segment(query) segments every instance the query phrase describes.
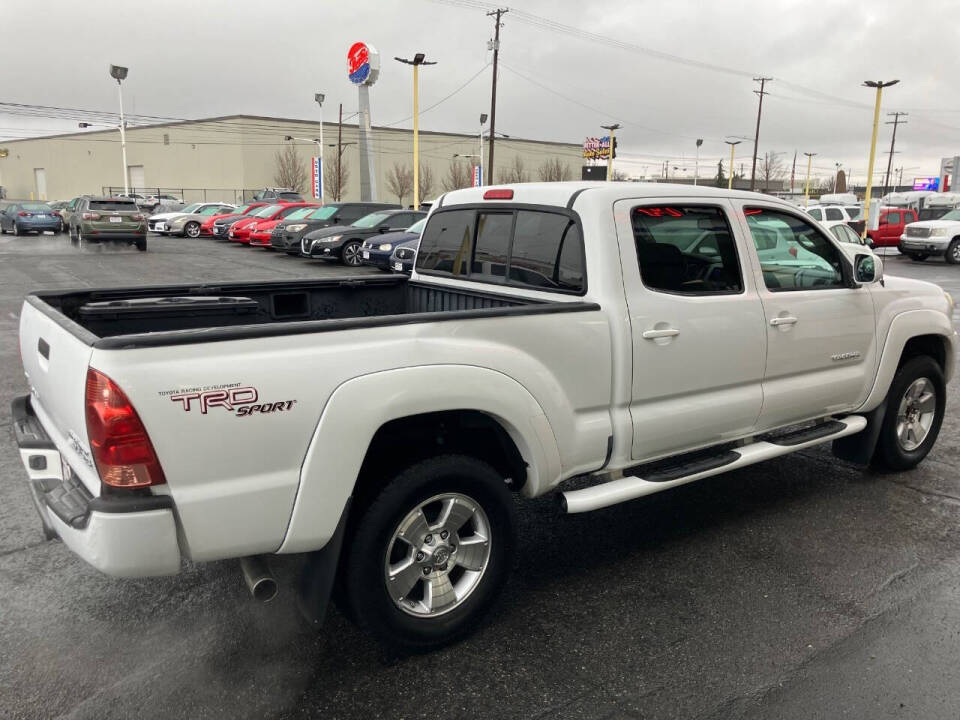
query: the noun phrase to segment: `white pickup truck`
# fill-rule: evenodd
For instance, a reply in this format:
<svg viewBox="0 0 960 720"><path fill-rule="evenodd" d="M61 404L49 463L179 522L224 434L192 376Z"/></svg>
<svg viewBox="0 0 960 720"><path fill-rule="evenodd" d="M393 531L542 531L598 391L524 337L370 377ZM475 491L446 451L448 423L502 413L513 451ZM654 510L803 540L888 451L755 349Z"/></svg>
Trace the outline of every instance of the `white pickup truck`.
<svg viewBox="0 0 960 720"><path fill-rule="evenodd" d="M549 183L459 190L445 195L431 208L412 276L43 292L25 298L19 342L30 394L14 401L15 432L44 528L101 571L122 577L177 573L182 563L240 558L253 594L269 597L275 589L263 555L307 553L299 594L307 617L322 620L332 589L358 623L389 645L424 650L467 634L504 584L515 543L514 493L533 498L557 490L564 513L591 511L830 441L838 457L895 470L909 469L925 458L939 433L955 351L952 299L933 284L882 275L881 259L837 242L803 211L764 195L663 184Z"/></svg>

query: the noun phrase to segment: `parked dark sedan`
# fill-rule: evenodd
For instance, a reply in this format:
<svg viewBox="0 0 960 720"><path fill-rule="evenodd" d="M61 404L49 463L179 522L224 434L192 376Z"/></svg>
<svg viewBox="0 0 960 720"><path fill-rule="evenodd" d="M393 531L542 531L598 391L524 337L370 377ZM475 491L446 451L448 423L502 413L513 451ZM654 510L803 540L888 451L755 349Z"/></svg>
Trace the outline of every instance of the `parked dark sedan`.
<svg viewBox="0 0 960 720"><path fill-rule="evenodd" d="M425 218L418 221L404 231L386 233L365 240L361 247L361 254L362 264L374 266L386 271L392 270L391 261L392 254L398 246L413 242L414 246L418 243L421 232L426 222Z"/></svg>
<svg viewBox="0 0 960 720"><path fill-rule="evenodd" d="M419 237L397 245L390 257L390 269L395 272L411 274L416 260L419 242Z"/></svg>
<svg viewBox="0 0 960 720"><path fill-rule="evenodd" d="M301 242L303 237L314 230L337 225L348 225L375 211L399 209L400 205L372 202L354 203L338 202L325 205L305 217L295 221L285 219L276 225L271 236L271 245L276 249L282 250L292 255L301 255Z"/></svg>
<svg viewBox="0 0 960 720"><path fill-rule="evenodd" d="M361 247L364 240L385 233L404 230L426 216L425 212L406 210L389 210L372 213L349 225L334 226L314 231L304 236L301 243L302 254L307 257L329 260L338 260L345 265L355 267L361 265L362 261Z"/></svg>
<svg viewBox="0 0 960 720"><path fill-rule="evenodd" d="M47 231L57 233L61 231L62 223L60 215L49 205L45 203L19 203L5 206L0 214L0 232L4 233L11 232L15 235L21 235L33 232L41 233Z"/></svg>

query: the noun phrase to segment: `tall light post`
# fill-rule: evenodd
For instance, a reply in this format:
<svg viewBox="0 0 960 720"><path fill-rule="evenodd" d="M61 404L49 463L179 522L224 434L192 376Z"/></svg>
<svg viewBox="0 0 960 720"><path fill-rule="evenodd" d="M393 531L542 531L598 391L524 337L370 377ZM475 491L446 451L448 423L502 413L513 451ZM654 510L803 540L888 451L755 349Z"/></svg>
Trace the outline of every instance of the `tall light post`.
<svg viewBox="0 0 960 720"><path fill-rule="evenodd" d="M615 141L615 131L621 128L620 124L616 123L614 124L601 126L601 128L609 131L609 136L610 140L608 157L607 180L608 182L612 181L613 173L613 165Z"/></svg>
<svg viewBox="0 0 960 720"><path fill-rule="evenodd" d="M728 140L723 141L730 146L730 165L728 175L728 190L732 190L732 184L734 172L735 146L741 143L741 140L736 140L734 141Z"/></svg>
<svg viewBox="0 0 960 720"><path fill-rule="evenodd" d="M120 112L120 126L119 124L121 142L124 190L125 194L129 194L128 165L127 167L125 132L125 123L122 98L122 91L121 82L128 76L128 67L109 65L109 74L117 81Z"/></svg>
<svg viewBox="0 0 960 720"><path fill-rule="evenodd" d="M803 153L808 159L808 163L805 184L805 200L804 205L806 208L809 204L809 193L812 164L812 157L818 154L816 153L805 152Z"/></svg>
<svg viewBox="0 0 960 720"><path fill-rule="evenodd" d="M317 173L320 193L319 197L321 206L323 205L325 192L323 172L324 171L323 152L323 118L322 109L325 96L323 93L315 93L314 98L320 109L320 130L318 142L319 166L316 171Z"/></svg>
<svg viewBox="0 0 960 720"><path fill-rule="evenodd" d="M420 205L419 190L419 113L418 90L418 73L420 65L435 65L437 62L426 62L424 53L417 53L412 60L396 57L396 61L413 66L413 162L413 209L418 210Z"/></svg>
<svg viewBox="0 0 960 720"><path fill-rule="evenodd" d="M703 139L698 138L696 141L695 169L694 185L695 187L698 183L699 153L700 148L703 143Z"/></svg>
<svg viewBox="0 0 960 720"><path fill-rule="evenodd" d="M871 223L871 198L876 145L882 94L883 88L897 84L900 80L885 81L869 81L864 81L863 86L876 89L876 96L872 130L872 134L867 173L867 181L865 194L864 209L866 222L862 231L861 238L866 239L868 230Z"/></svg>
<svg viewBox="0 0 960 720"><path fill-rule="evenodd" d="M483 127L487 121L488 117L487 113L481 113L480 118L478 138L478 165L477 176L474 178L477 180L476 185L481 187L483 184Z"/></svg>

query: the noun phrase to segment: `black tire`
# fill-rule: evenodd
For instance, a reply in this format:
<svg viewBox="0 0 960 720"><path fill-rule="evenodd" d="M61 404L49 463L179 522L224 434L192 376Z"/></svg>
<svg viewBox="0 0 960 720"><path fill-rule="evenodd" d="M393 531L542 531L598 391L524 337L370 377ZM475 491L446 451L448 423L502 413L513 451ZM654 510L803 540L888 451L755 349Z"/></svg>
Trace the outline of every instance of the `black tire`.
<svg viewBox="0 0 960 720"><path fill-rule="evenodd" d="M0 234L7 234L8 231L3 227L2 223L0 223Z"/></svg>
<svg viewBox="0 0 960 720"><path fill-rule="evenodd" d="M949 244L945 253L945 261L949 264L956 264L960 263L960 238L954 238Z"/></svg>
<svg viewBox="0 0 960 720"><path fill-rule="evenodd" d="M145 237L135 241L135 246L138 251L147 251L147 238Z"/></svg>
<svg viewBox="0 0 960 720"><path fill-rule="evenodd" d="M401 652L417 652L435 649L459 640L475 629L480 619L490 608L504 586L511 564L516 531L514 501L501 476L489 464L468 456L442 455L416 463L391 480L366 508L359 511L346 538L340 562L340 587L337 595L347 606L347 615L389 648ZM403 611L389 594L385 572L388 551L400 522L421 504L440 493L457 493L467 496L481 508L489 525L489 557L477 583L460 603L442 614L418 617Z"/></svg>
<svg viewBox="0 0 960 720"><path fill-rule="evenodd" d="M192 238L196 238L200 236L200 223L196 222L188 222L184 228L184 234L188 237Z"/></svg>
<svg viewBox="0 0 960 720"><path fill-rule="evenodd" d="M13 235L16 236L20 236L21 232L18 225L16 221L14 221L12 225L13 225Z"/></svg>
<svg viewBox="0 0 960 720"><path fill-rule="evenodd" d="M887 406L873 461L874 466L890 471L902 471L914 468L927 456L936 441L943 420L946 398L946 391L943 373L939 365L930 356L921 356L910 359L898 369L891 384L887 397ZM902 446L898 433L901 400L913 383L924 377L933 385L936 404L933 414L933 418L925 437L918 447L908 450Z"/></svg>
<svg viewBox="0 0 960 720"><path fill-rule="evenodd" d="M360 250L362 243L356 240L352 240L344 244L341 250L341 264L351 267L361 267L362 261Z"/></svg>
<svg viewBox="0 0 960 720"><path fill-rule="evenodd" d="M928 257L928 255L924 253L910 253L911 260L919 262L925 261Z"/></svg>

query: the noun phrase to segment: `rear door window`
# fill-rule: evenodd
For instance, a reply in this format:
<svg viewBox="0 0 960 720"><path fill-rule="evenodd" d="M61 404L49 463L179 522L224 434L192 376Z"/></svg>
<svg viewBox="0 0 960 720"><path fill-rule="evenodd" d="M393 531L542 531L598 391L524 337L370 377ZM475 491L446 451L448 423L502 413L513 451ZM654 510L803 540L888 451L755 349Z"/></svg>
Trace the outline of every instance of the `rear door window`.
<svg viewBox="0 0 960 720"><path fill-rule="evenodd" d="M823 220L823 216L822 209L819 208L809 209L808 213L815 219L819 221Z"/></svg>
<svg viewBox="0 0 960 720"><path fill-rule="evenodd" d="M482 210L446 210L433 213L424 230L417 259L417 270L426 274L451 274L482 282L503 284L519 287L533 287L557 292L582 293L587 285L582 237L576 218L565 213L536 210L500 208Z"/></svg>
<svg viewBox="0 0 960 720"><path fill-rule="evenodd" d="M828 221L839 221L844 219L843 211L839 208L826 208L825 211L825 219Z"/></svg>

